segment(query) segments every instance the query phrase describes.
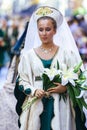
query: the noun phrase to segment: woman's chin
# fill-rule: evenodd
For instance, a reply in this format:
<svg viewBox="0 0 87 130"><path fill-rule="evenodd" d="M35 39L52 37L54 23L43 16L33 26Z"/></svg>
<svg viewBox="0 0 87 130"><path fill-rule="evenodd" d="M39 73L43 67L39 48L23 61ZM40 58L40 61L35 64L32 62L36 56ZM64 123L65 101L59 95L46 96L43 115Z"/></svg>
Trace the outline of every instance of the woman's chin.
<svg viewBox="0 0 87 130"><path fill-rule="evenodd" d="M50 43L46 40L43 40L42 43L45 44Z"/></svg>

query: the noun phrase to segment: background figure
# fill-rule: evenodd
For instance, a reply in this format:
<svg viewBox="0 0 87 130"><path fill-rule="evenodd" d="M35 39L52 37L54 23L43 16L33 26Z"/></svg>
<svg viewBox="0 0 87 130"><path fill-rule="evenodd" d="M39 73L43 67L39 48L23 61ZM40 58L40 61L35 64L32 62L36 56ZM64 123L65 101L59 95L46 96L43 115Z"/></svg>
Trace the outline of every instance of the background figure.
<svg viewBox="0 0 87 130"><path fill-rule="evenodd" d="M14 92L15 83L16 82L12 83L12 79L14 74L16 61L16 56L15 56L11 64L10 68L8 72L7 79L2 89L0 89L0 112L1 110L0 115L0 129L3 130L19 130L19 128L17 126L18 117L15 111L15 107L16 101L14 97L13 90Z"/></svg>
<svg viewBox="0 0 87 130"><path fill-rule="evenodd" d="M23 50L18 68L18 74L16 86L14 92L16 99L17 99L16 110L19 116L19 124L20 130L86 130L86 128L84 125L85 120L83 121L82 122L81 115L79 108L77 103L76 106L73 106L69 96L67 92L67 87L59 82L53 82L52 86L47 86L49 88L45 88L48 81L47 80L45 85L43 84L44 80L41 77L45 69L52 69L57 68L58 64L60 70L64 70L67 68L71 68L78 64L81 60L78 50L76 46L73 38L65 20L62 15L59 11L51 7L46 6L40 7L32 14L31 19L30 18L28 30L26 36L24 48ZM27 101L31 101L34 96L38 98L37 99L32 105L32 106L25 111L22 111L22 107L26 102ZM62 97L60 100L60 94L65 94L66 96L66 101L64 101Z"/></svg>
<svg viewBox="0 0 87 130"><path fill-rule="evenodd" d="M2 29L0 29L0 69L5 66L8 65L9 65L10 59L7 49L8 49L8 44L5 39L5 35Z"/></svg>
<svg viewBox="0 0 87 130"><path fill-rule="evenodd" d="M2 49L3 47L3 41L4 43L3 38L3 32L0 28L0 70L1 68L4 64L3 57L4 59L4 54L2 53L4 53Z"/></svg>
<svg viewBox="0 0 87 130"><path fill-rule="evenodd" d="M87 63L87 35L86 26L87 22L85 21L84 17L80 16L76 17L77 16L73 16L68 22L70 28L75 40L80 54L84 63L84 66L86 69L87 65L86 66Z"/></svg>
<svg viewBox="0 0 87 130"><path fill-rule="evenodd" d="M30 22L27 22L25 28L24 32L23 33L19 39L18 39L16 43L11 49L11 54L13 58L13 55L18 54L19 56L21 47L25 46L23 44L23 42L27 32L28 24Z"/></svg>
<svg viewBox="0 0 87 130"><path fill-rule="evenodd" d="M19 53L12 53L12 58L9 69L8 70L7 76L6 80L2 89L0 89L0 130L19 130L17 123L18 125L18 116L15 110L16 100L14 96L14 90L16 82L17 70L18 65L19 61L20 53L21 49L23 48L21 47L24 43L25 35L26 37L27 25L26 28L25 28L23 33L20 38L15 45L16 46L18 47L14 50L18 52L19 52Z"/></svg>

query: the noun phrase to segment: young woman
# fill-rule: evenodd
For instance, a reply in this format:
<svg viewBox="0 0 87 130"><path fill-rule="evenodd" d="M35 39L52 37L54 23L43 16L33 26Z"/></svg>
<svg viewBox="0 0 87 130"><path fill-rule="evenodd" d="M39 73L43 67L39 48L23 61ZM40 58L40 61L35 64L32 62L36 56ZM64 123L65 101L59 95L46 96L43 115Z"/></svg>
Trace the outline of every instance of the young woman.
<svg viewBox="0 0 87 130"><path fill-rule="evenodd" d="M78 63L81 61L78 51L68 27L61 13L57 10L51 7L43 6L44 7L39 7L33 14L29 23L29 25L26 37L24 49L23 54L22 54L18 68L18 88L15 89L15 95L18 101L16 108L17 112L20 116L20 130L83 130L82 126L79 128L77 123L75 123L75 111L73 107L72 103L67 92L67 87L55 82L56 87L48 88L47 91L51 95L47 98L46 93L43 87L43 82L41 78L40 77L43 72L45 68L54 68L54 66L57 66L57 61L59 64L59 66L61 70L68 67L68 68L73 67ZM25 111L21 111L21 107L26 100L29 100L33 97L31 96L35 96L39 98L34 102L30 108ZM61 98L61 101L60 98L60 94L65 92L67 97L66 102ZM18 90L20 90L19 94Z"/></svg>

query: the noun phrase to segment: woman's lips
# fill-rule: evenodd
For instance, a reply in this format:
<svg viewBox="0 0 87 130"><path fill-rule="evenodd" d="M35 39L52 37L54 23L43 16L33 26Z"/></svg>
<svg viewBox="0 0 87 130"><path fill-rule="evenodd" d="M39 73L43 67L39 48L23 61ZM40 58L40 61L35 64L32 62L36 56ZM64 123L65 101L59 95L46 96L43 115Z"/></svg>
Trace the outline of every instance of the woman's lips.
<svg viewBox="0 0 87 130"><path fill-rule="evenodd" d="M43 40L46 40L48 38L46 37L42 37Z"/></svg>

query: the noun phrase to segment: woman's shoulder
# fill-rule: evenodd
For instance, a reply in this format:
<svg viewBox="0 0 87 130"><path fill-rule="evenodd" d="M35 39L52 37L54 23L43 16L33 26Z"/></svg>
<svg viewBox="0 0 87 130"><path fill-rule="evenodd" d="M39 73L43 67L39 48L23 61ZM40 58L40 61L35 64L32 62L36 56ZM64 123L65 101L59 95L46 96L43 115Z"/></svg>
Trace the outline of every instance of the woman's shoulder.
<svg viewBox="0 0 87 130"><path fill-rule="evenodd" d="M31 49L26 51L24 50L21 51L20 60L22 59L23 62L23 60L27 60L31 59L32 56L34 52L33 53L33 49Z"/></svg>
<svg viewBox="0 0 87 130"><path fill-rule="evenodd" d="M25 57L30 55L34 53L32 52L35 50L31 49L29 50L25 51L27 50L22 50L21 55Z"/></svg>
<svg viewBox="0 0 87 130"><path fill-rule="evenodd" d="M67 48L61 47L60 46L60 51L62 51L62 53L67 54L73 54L75 52Z"/></svg>
<svg viewBox="0 0 87 130"><path fill-rule="evenodd" d="M63 47L59 47L59 50L58 51L63 54L67 54L68 50L67 49Z"/></svg>
<svg viewBox="0 0 87 130"><path fill-rule="evenodd" d="M70 59L75 58L76 60L76 56L75 51L68 49L69 48L60 47L59 52L60 55L64 57L64 59Z"/></svg>

